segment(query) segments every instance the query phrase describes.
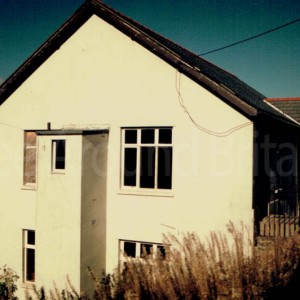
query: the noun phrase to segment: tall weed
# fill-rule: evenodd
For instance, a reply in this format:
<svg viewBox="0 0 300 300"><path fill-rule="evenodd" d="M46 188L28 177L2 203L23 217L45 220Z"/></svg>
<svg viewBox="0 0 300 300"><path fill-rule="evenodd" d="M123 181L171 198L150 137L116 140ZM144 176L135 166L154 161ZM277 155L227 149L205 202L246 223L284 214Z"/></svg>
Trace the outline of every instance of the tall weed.
<svg viewBox="0 0 300 300"><path fill-rule="evenodd" d="M132 259L128 258L125 264L116 269L112 274L99 278L93 270L88 270L95 285L94 295L90 298L86 295L77 293L70 283L70 290L61 292L55 289L47 296L40 291L35 293L36 299L60 299L64 300L75 299L99 299L103 300L124 299L132 300L137 299L184 299L191 300L202 299L206 300L249 299L255 300L268 299L281 299L291 294L296 289L300 278L300 237L296 235L288 239L274 239L269 241L269 245L262 250L251 244L251 239L247 237L248 233L244 228L236 228L232 223L228 223L228 229L230 237L220 233L213 232L207 240L203 241L194 233L187 233L180 237L172 235L166 236L164 241L166 248L166 256L154 255L152 254L145 258ZM290 295L288 299L294 299Z"/></svg>

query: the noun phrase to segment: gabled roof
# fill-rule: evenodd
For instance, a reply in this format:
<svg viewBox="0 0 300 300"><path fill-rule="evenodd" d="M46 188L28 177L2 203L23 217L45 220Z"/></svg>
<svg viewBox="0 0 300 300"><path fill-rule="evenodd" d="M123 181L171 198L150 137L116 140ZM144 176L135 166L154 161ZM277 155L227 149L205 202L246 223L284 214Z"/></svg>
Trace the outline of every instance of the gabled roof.
<svg viewBox="0 0 300 300"><path fill-rule="evenodd" d="M98 0L87 0L59 29L0 86L0 105L50 56L85 22L94 14L95 14L161 58L187 76L251 119L260 114L265 114L289 123L293 123L293 121L264 101L266 97L233 75L193 53L162 36L106 5Z"/></svg>
<svg viewBox="0 0 300 300"><path fill-rule="evenodd" d="M280 110L286 114L290 116L294 119L299 123L300 123L300 97L294 97L292 98L267 98L266 101L272 104Z"/></svg>

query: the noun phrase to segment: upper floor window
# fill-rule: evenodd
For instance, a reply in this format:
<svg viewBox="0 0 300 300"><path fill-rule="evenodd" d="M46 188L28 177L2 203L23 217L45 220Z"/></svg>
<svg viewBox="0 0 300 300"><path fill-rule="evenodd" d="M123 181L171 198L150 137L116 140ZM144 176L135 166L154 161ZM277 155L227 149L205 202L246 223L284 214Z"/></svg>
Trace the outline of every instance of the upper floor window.
<svg viewBox="0 0 300 300"><path fill-rule="evenodd" d="M173 154L172 139L172 128L126 128L122 129L122 186L125 187L151 189L172 189L172 158Z"/></svg>
<svg viewBox="0 0 300 300"><path fill-rule="evenodd" d="M66 141L64 140L53 140L52 143L52 171L55 172L62 172L65 168L66 145Z"/></svg>
<svg viewBox="0 0 300 300"><path fill-rule="evenodd" d="M37 143L36 132L30 131L25 131L24 136L24 164L23 177L23 181L24 185L29 184L35 184L36 182L36 164L37 158L36 160L37 152Z"/></svg>

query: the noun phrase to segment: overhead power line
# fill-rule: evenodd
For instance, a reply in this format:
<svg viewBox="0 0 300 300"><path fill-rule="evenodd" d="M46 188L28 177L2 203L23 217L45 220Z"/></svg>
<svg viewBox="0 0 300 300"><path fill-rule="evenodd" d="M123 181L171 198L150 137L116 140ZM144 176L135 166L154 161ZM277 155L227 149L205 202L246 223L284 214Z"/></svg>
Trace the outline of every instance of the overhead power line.
<svg viewBox="0 0 300 300"><path fill-rule="evenodd" d="M206 52L197 55L202 56L209 54L226 49L237 45L257 38L272 32L276 31L280 29L291 25L295 23L300 21L300 18L297 19L269 30L256 35L242 40L225 46L219 48Z"/></svg>

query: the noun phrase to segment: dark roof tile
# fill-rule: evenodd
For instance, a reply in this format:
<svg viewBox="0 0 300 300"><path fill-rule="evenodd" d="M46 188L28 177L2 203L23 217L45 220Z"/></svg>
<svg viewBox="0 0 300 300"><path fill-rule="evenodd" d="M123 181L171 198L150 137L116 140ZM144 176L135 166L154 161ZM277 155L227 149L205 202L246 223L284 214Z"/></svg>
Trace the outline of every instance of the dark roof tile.
<svg viewBox="0 0 300 300"><path fill-rule="evenodd" d="M272 104L280 110L286 114L290 116L298 122L300 123L300 97L298 98L267 98L266 101Z"/></svg>

